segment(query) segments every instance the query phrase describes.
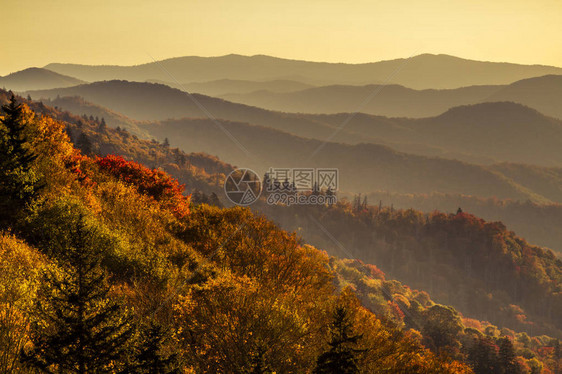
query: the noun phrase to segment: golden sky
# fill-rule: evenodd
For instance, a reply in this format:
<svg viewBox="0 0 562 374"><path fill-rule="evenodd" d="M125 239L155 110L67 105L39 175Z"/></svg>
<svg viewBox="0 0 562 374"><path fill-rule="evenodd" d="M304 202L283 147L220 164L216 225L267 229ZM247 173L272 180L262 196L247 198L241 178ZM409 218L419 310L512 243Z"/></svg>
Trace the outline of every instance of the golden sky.
<svg viewBox="0 0 562 374"><path fill-rule="evenodd" d="M427 53L443 53L480 60L544 64L562 66L562 0L285 0L281 1L251 0L0 0L0 76L31 66L43 66L51 62L66 62L90 64L137 64L151 61L150 55L157 59L189 55L214 56L235 53L247 55L264 54L288 58L336 62L368 62Z"/></svg>

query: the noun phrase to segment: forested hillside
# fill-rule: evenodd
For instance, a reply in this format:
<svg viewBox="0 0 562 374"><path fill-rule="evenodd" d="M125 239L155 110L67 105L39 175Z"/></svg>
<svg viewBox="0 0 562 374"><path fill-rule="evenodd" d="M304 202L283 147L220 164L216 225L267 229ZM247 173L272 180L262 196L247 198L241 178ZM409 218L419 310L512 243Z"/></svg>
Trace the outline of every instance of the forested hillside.
<svg viewBox="0 0 562 374"><path fill-rule="evenodd" d="M183 371L235 373L272 371L281 372L309 372L344 352L353 359L347 362L364 372L455 373L471 372L464 364L431 353L410 333L401 333L397 326L382 320L358 302L350 289L338 287L333 281L335 274L325 253L300 243L296 236L281 230L266 219L241 208L226 209L192 205L179 183L160 170L153 170L115 156L91 158L73 148L62 122L36 114L13 100L3 109L1 144L5 157L2 161L3 230L1 234L2 280L0 291L2 306L2 372L32 372L42 370L90 372L166 372Z"/></svg>
<svg viewBox="0 0 562 374"><path fill-rule="evenodd" d="M560 362L558 358L558 340L546 336L531 338L519 331L529 331L531 335L547 332L547 334L555 333L556 329L544 330L544 316L539 317L535 315L529 316L529 312L514 304L510 309L505 308L506 298L495 300L497 294L493 292L491 301L482 302L481 298L476 298L475 310L465 310L463 305L457 305L465 316L496 322L498 328L488 322L468 318L451 308L435 303L431 298L445 304L450 303L456 306L454 295L457 289L442 289L438 286L451 274L439 256L440 252L425 247L417 249L418 253L431 253L432 255L421 265L411 261L406 263L418 269L412 273L418 275L407 282L418 288L432 291L430 296L424 292L412 290L396 281L388 280L388 276L404 280L403 274L396 270L395 266L401 269L404 265L394 255L389 257L389 251L398 246L403 248L400 253L406 254L412 242L399 241L396 234L391 234L387 244L381 244L388 239L385 233L382 239L377 240L378 248L383 247L388 255L383 256L368 254L365 264L361 262L324 257L325 265L329 270L333 290L346 290L341 297L354 299L350 292L355 293L364 307L382 321L382 326L393 336L402 336L404 330L410 339L410 344L422 344L436 353L448 356L467 363L478 373L488 373L490 366L499 373L507 366L515 364L521 372L540 372L541 368L548 370L556 370ZM64 162L61 171L61 175L65 174L69 180L75 180L69 191L69 199L76 195L73 189L78 187L87 198L86 207L79 205L86 210L93 208L89 204L95 202L97 207L91 214L107 224L102 217L110 221L108 225L112 228L117 219L108 217L127 213L130 221L136 214L134 210L136 195L126 199L127 209L118 204L110 209L99 200L107 199L108 192L104 189L99 190L99 179L102 174L104 182L116 177L129 186L133 186L142 194L148 195L159 202L160 209L169 210L174 218L184 222L189 217L199 216L196 221L202 220L199 230L205 227L203 237L195 231L191 231L195 236L187 241L187 247L195 248L193 256L203 253L208 253L213 244L205 244L209 235L215 236L212 229L208 232L210 226L222 231L226 223L232 227L213 239L215 246L221 247L220 238L231 244L224 244L225 248L238 248L237 241L225 236L237 237L246 235L238 232L236 224L246 224L247 218L241 217L253 217L251 213L242 211L238 209L222 210L218 208L193 207L194 202L188 205L184 204L185 208L191 205L192 209L177 208L182 206L178 202L184 199L177 194L181 190L179 186L159 171L151 171L137 164L131 163L118 157L110 156L96 161L85 156L78 156L68 145L66 156L58 155L63 159L71 155L72 163ZM213 192L218 192L217 180L224 178L224 174L233 168L205 154L186 154L178 150L171 149L168 145L142 140L121 129L112 129L102 124L100 119L81 118L34 102L28 102L32 107L39 111L64 121L64 127L59 126L57 131L65 132L90 155L112 153L121 154L130 159L140 160L154 166L160 165L175 175L183 177L182 182L188 183L187 189L195 192L192 196L196 205L204 202L221 205L217 195L210 197ZM151 239L152 247L161 240L165 243L161 253L158 245L146 253L146 243L142 244L144 237L129 238L119 231L119 235L124 237L125 242L120 242L121 245L133 246L127 249L127 256L120 254L120 258L116 260L118 264L135 264L134 271L122 269L114 263L110 266L117 266L117 270L108 267L108 271L115 271L111 279L116 281L120 288L127 287L128 292L146 300L131 290L130 277L134 279L133 283L137 286L148 287L153 290L154 284L148 285L138 279L145 277L139 273L157 271L165 279L158 281L168 284L181 281L175 278L170 280L179 271L168 268L155 270L152 266L137 268L144 263L154 263L149 254L156 250L155 258L164 255L168 247L175 254L168 254L174 259L169 261L180 261L186 266L185 260L176 259L177 248L171 249L177 244L179 239ZM321 248L326 249L332 254L337 254L343 257L355 256L366 259L362 252L353 253L344 251L317 225L321 222L329 226L331 221L325 221L325 215L317 216L314 211L300 211L296 208L276 207L270 211L266 210L267 214L303 236L309 242L321 244ZM328 209L335 225L342 229L350 225L354 229L345 231L347 235L351 234L354 245L349 248L363 247L365 235L363 228L372 208L357 209L352 205L347 206L320 209ZM384 218L372 236L376 237L381 230L388 233L397 230L406 241L411 232L411 220L407 219L407 226L401 217L403 213L387 210L386 214L376 214ZM40 230L44 230L43 216L35 217L30 227L26 224L16 229L21 231L14 240L21 242L21 245L29 245L46 261L50 260L49 254L45 255L41 244L35 244L25 231L35 224L41 224ZM241 271L240 265L246 269L250 249L246 246L242 253L234 255L239 249L233 249L232 255L237 257L229 260L229 266L221 262L216 264L223 270L233 266ZM275 242L282 231L269 224L267 232L272 231L269 235L262 231L260 237L265 235ZM348 248L347 237L341 237L339 229L329 227L340 240ZM439 269L439 281L427 274L435 274L426 269L432 266ZM169 294L174 292L167 288L158 286L158 292L172 298ZM45 202L49 201L47 190L40 189L39 195ZM66 144L65 134L60 132L56 143ZM506 361L502 356L508 350L516 359ZM386 354L400 350L399 346L387 346ZM169 339L166 344L169 353L177 348ZM222 250L213 255L213 260L218 260L217 255L226 261L227 253L220 255ZM532 276L530 282L528 278L521 279L523 289L532 283ZM366 263L376 263L388 272L387 276L374 266ZM442 232L456 232L460 235L463 231L455 231L446 226ZM54 214L56 218L60 213L53 212L61 207L49 209L49 214ZM537 250L525 261L533 263ZM156 229L152 226L140 230L150 236L146 230ZM118 223L123 230L130 232L124 223ZM440 237L432 239L438 244L434 248L439 248ZM166 264L168 260L158 259L157 264ZM259 268L269 261L261 258ZM210 295L206 295L205 301L214 302ZM135 248L143 248L142 253L134 253ZM168 311L165 319L169 321L172 312ZM552 265L548 265L548 274L552 274ZM350 301L355 307L359 307L358 301ZM312 247L304 246L313 253L317 253ZM547 259L540 260L542 264L548 264L548 255ZM400 369L393 367L387 369L393 372ZM250 256L258 261L259 254ZM93 191L103 192L103 198ZM220 371L221 363L213 369ZM173 230L170 235L175 237L177 231ZM248 245L246 239L242 239L244 246ZM258 217L251 220L257 219L265 223L266 221ZM418 212L412 217L422 217ZM25 337L19 336L23 345ZM49 122L56 130L55 122ZM513 330L502 328L509 325ZM474 274L474 278L478 278L481 274ZM60 188L61 184L57 182L56 188ZM481 358L484 351L487 358ZM471 230L481 230L476 226ZM437 283L438 287L429 287ZM173 223L172 226L178 225L182 223ZM142 221L132 220L138 224ZM388 232L390 226L395 228ZM251 241L255 244L257 237ZM224 217L232 217L232 221ZM511 342L512 349L506 339ZM148 218L142 218L143 223ZM183 235L182 240L188 240ZM534 265L529 268L534 271ZM406 360L411 363L411 357ZM122 193L129 194L130 190ZM389 268L388 263L394 264ZM451 240L465 240L460 238ZM501 348L504 353L499 354ZM126 299L125 304L131 301ZM156 189L154 183L159 185ZM416 241L421 237L416 236ZM192 186L197 184L198 188ZM55 199L59 205L59 200Z"/></svg>
<svg viewBox="0 0 562 374"><path fill-rule="evenodd" d="M489 221L502 221L506 226L531 243L541 246L550 248L560 256L562 252L562 204L538 204L528 201L503 200L496 198L484 198L466 195L453 195L436 193L428 194L399 194L381 191L369 193L365 195L369 201L375 204L381 202L386 206L392 206L403 209L411 208L425 212L439 211L451 213L455 213L459 207L464 211ZM352 201L352 195L348 198Z"/></svg>
<svg viewBox="0 0 562 374"><path fill-rule="evenodd" d="M562 337L561 302L562 261L556 257L552 251L531 245L510 231L500 222L488 222L461 211L450 214L435 212L426 215L414 210L396 210L390 207L370 206L359 200L352 204L344 202L332 207L317 207L303 206L281 207L263 204L262 211L288 229L301 233L306 241L327 250L331 254L359 259L367 263L375 264L392 277L418 289L426 290L437 302L452 305L466 315L520 331L526 331L532 334L551 334Z"/></svg>

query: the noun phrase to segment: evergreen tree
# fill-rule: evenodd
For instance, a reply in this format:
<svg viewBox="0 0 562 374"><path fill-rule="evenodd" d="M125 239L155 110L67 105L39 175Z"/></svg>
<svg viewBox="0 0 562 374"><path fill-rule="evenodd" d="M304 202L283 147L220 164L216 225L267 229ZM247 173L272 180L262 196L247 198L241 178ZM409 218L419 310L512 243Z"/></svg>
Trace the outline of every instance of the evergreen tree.
<svg viewBox="0 0 562 374"><path fill-rule="evenodd" d="M498 361L498 357L497 346L492 342L489 339L481 337L482 338L477 338L468 353L468 359L475 373L476 374L496 374L500 373Z"/></svg>
<svg viewBox="0 0 562 374"><path fill-rule="evenodd" d="M142 330L138 344L139 348L136 357L136 361L134 369L130 367L127 371L131 373L167 374L179 373L176 354L164 355L162 351L162 347L166 337L161 325L152 322Z"/></svg>
<svg viewBox="0 0 562 374"><path fill-rule="evenodd" d="M505 337L499 341L499 355L498 353L499 364L502 373L509 374L518 374L522 372L516 360L516 356L514 348L512 343L510 339Z"/></svg>
<svg viewBox="0 0 562 374"><path fill-rule="evenodd" d="M86 135L83 131L78 137L76 144L77 148L81 150L84 155L92 155L93 151L93 145L88 135Z"/></svg>
<svg viewBox="0 0 562 374"><path fill-rule="evenodd" d="M33 167L34 162L38 156L32 151L28 127L31 122L31 117L26 113L22 104L17 104L15 96L12 94L9 104L2 106L4 115L0 122L0 209L3 213L0 219L0 224L11 224L18 215L33 202L42 186L39 178Z"/></svg>
<svg viewBox="0 0 562 374"><path fill-rule="evenodd" d="M330 327L331 333L330 349L326 352L319 356L314 373L317 374L351 374L359 372L357 361L357 355L363 351L352 347L358 343L362 336L360 335L355 335L346 309L340 306L335 309L332 323Z"/></svg>
<svg viewBox="0 0 562 374"><path fill-rule="evenodd" d="M107 127L107 126L103 117L101 122L99 122L97 117L96 116L96 121L98 124L98 131L102 132L103 134L106 131Z"/></svg>
<svg viewBox="0 0 562 374"><path fill-rule="evenodd" d="M133 332L129 315L118 302L110 298L110 287L107 274L101 266L102 253L96 246L97 236L95 228L87 226L84 219L81 215L70 225L68 235L57 243L52 244L52 252L58 260L58 269L51 269L44 272L35 304L35 320L32 325L30 337L34 347L21 351L21 361L43 372L96 373L114 372L126 362L126 352Z"/></svg>

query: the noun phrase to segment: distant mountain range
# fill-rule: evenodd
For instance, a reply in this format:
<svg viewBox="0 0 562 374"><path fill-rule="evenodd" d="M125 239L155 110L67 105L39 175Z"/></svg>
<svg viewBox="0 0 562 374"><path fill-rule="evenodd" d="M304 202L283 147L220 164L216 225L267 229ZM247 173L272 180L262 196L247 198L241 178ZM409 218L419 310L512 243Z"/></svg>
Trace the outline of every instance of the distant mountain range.
<svg viewBox="0 0 562 374"><path fill-rule="evenodd" d="M560 122L550 119L531 109L513 103L493 103L453 109L438 117L418 120L394 119L362 115L351 121L334 140L322 146L324 140L338 128L345 119L345 115L289 115L241 105L201 95L193 96L199 103L216 116L215 120L207 119L199 107L183 92L158 84L112 81L41 92L51 96L71 94L78 94L95 103L140 120L149 121L137 126L160 141L167 137L172 145L193 152L203 151L211 152L235 165L253 168L261 172L272 166L283 167L335 167L340 169L342 190L359 192L387 190L403 193L423 193L438 192L486 196L543 202L562 201L562 191L553 187L558 181L553 177L547 177L531 189L528 175L538 168L522 166L512 177L507 177L501 170L457 161L398 152L378 142L393 141L407 150L408 142L420 144L433 142L459 152L464 149L481 153L498 154L511 158L520 154L533 156L537 152L551 152L546 143L534 147L532 152L514 148L512 153L506 153L513 145L528 139L528 134L522 132L526 123L530 123L541 134L550 129L546 134L554 143ZM500 137L510 138L512 132L517 138L502 148L493 142ZM243 148L231 140L233 136ZM84 110L83 104L74 110ZM34 98L43 94L31 93ZM438 134L448 127L446 134ZM539 173L550 175L548 171ZM479 137L483 138L481 146Z"/></svg>
<svg viewBox="0 0 562 374"><path fill-rule="evenodd" d="M446 55L423 54L406 59L399 59L369 63L357 64L314 62L285 59L261 55L251 56L233 55L217 57L180 57L134 66L96 66L54 63L46 66L47 69L87 81L122 79L132 81L147 81L152 80L182 82L193 82L210 81L226 79L259 81L282 80L292 80L315 85L344 84L362 85L378 83L388 83L397 84L416 89L433 88L437 89L454 88L476 85L498 85L509 84L518 80L550 74L562 74L562 68L548 66L474 61Z"/></svg>
<svg viewBox="0 0 562 374"><path fill-rule="evenodd" d="M49 70L48 69L32 67L27 69L10 74L0 78L0 87L19 92L34 89L47 89L73 86L85 83L84 81Z"/></svg>
<svg viewBox="0 0 562 374"><path fill-rule="evenodd" d="M562 118L562 75L550 75L521 80L508 85L471 86L456 89L438 90L433 89L416 90L397 85L342 86L341 85L317 87L291 92L274 92L267 89L248 93L231 93L218 96L227 100L272 110L291 112L331 114L356 111L369 114L393 117L410 117L417 118L438 115L452 107L490 101L511 101L532 107L547 115Z"/></svg>
<svg viewBox="0 0 562 374"><path fill-rule="evenodd" d="M389 118L357 114L345 127L345 131L367 137L376 138L395 144L420 144L453 152L476 155L494 160L550 166L562 166L562 120L547 117L535 110L521 105L509 102L493 102L452 108L440 116L419 119ZM306 115L303 117L337 127L349 118L349 114L337 115Z"/></svg>
<svg viewBox="0 0 562 374"><path fill-rule="evenodd" d="M306 138L325 140L337 133L330 141L350 144L367 143L384 144L402 152L459 159L473 163L511 162L536 164L551 167L562 167L562 121L547 117L533 109L515 103L486 103L453 108L438 116L419 119L391 118L361 114L352 115L343 113L328 115L294 114L275 112L197 94L189 95L184 92L159 84L119 81L107 81L67 88L28 92L34 99L73 96L81 96L87 101L100 105L139 121L158 121L173 118L207 118L204 109L216 118L264 126Z"/></svg>
<svg viewBox="0 0 562 374"><path fill-rule="evenodd" d="M405 193L429 193L433 191L483 196L494 196L519 200L531 200L545 202L552 201L549 197L539 195L522 185L516 183L499 172L486 167L464 163L459 161L413 155L395 151L388 147L376 144L360 144L352 145L336 143L326 143L314 157L310 157L323 143L319 140L302 138L266 127L220 120L221 127L207 119L183 119L179 120L170 120L140 126L158 139L168 138L172 146L191 151L211 150L220 158L240 167L249 167L262 174L270 167L327 167L340 169L340 189L350 192L361 192L381 190L387 190ZM243 145L244 149L239 148L223 130L225 129ZM562 194L550 196L562 198Z"/></svg>
<svg viewBox="0 0 562 374"><path fill-rule="evenodd" d="M434 89L420 90L411 89L400 85L394 84L390 85L369 85L361 86L339 85L316 87L298 91L281 93L262 90L249 93L232 93L219 96L230 101L261 107L266 109L290 112L335 114L339 113L360 112L369 114L393 117L426 117L440 114L452 107L465 104L475 104L500 90L505 86L473 86L454 89L438 90Z"/></svg>

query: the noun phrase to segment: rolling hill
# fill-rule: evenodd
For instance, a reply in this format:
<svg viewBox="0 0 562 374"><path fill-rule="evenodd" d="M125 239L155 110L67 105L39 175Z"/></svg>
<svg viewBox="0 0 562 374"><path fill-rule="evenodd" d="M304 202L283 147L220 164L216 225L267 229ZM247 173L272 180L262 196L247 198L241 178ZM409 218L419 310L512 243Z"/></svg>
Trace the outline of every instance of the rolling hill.
<svg viewBox="0 0 562 374"><path fill-rule="evenodd" d="M70 76L63 75L47 69L33 67L10 74L0 78L0 87L4 87L6 89L19 92L36 89L47 89L74 86L85 82Z"/></svg>
<svg viewBox="0 0 562 374"><path fill-rule="evenodd" d="M538 110L547 115L562 118L562 75L549 75L540 77L530 78L515 82L502 88L488 97L485 101L512 101L526 105Z"/></svg>
<svg viewBox="0 0 562 374"><path fill-rule="evenodd" d="M162 84L121 81L104 81L62 89L46 90L28 92L33 99L49 98L54 99L59 96L81 96L87 101L100 105L139 121L153 121L184 117L199 118L207 118L208 112L215 117L266 125L280 129L307 137L313 137L318 134L324 134L333 131L333 127L306 118L298 119L282 113L273 112L258 108L229 102L224 100L198 94L189 94ZM361 137L357 135L349 135L348 141L360 141Z"/></svg>
<svg viewBox="0 0 562 374"><path fill-rule="evenodd" d="M380 200L387 205L393 205L398 208L415 208L429 213L435 210L453 212L460 206L464 210L491 221L502 221L532 243L552 248L558 253L562 253L562 204L535 204L528 201L503 200L467 195L434 193L428 194L401 194L385 191L368 193L369 201L376 203ZM154 167L159 166L190 187L196 187L208 194L215 193L222 197L221 189L214 183L202 184L201 179L193 175L198 173L198 167L214 173L222 173L222 176L211 176L224 181L224 175L232 170L231 166L217 165L215 159L200 154L182 155L176 151L153 142L143 141L121 131L105 130L111 132L111 136L103 136L93 127L90 132L83 127L79 131L74 125L71 129L76 142L78 131L87 133L94 144L93 148L103 156L109 153L116 153ZM533 189L555 201L562 201L561 178L556 176L559 170L542 168L528 165L498 164L492 166L492 170L502 173L519 184ZM76 97L64 97L51 102L59 108L69 102L77 105L70 111L82 112L91 108L93 116L105 117L108 125L119 126L126 129L128 124L133 123L136 128L136 122L124 116L111 111L103 107L90 104ZM62 112L30 102L34 110L66 121L77 122L78 119L70 117ZM173 165L184 158L187 164L179 163L177 168ZM113 123L113 115L118 115ZM138 151L146 148L145 152Z"/></svg>
<svg viewBox="0 0 562 374"><path fill-rule="evenodd" d="M317 87L291 92L275 92L265 89L248 93L236 93L222 94L221 98L231 101L278 111L332 114L357 111L369 114L393 117L404 117L419 118L439 115L452 107L487 102L510 101L534 108L544 114L562 119L562 75L549 75L521 80L507 85L483 86L471 86L454 89L438 90L432 89L416 90L397 85L344 86L340 85Z"/></svg>
<svg viewBox="0 0 562 374"><path fill-rule="evenodd" d="M527 163L551 167L562 167L562 154L559 150L562 146L562 121L545 116L537 111L519 104L508 102L491 102L452 108L439 116L419 119L389 118L358 114L345 127L345 132L359 134L386 142L403 145L402 150L409 152L425 151L406 145L419 144L460 154L471 154L499 162ZM335 115L304 115L304 117L334 126L338 126L350 117L347 113Z"/></svg>
<svg viewBox="0 0 562 374"><path fill-rule="evenodd" d="M296 135L300 137L352 144L366 143L383 144L404 152L434 157L438 156L475 163L513 162L534 164L549 167L562 167L562 121L544 116L535 110L518 104L506 102L484 103L453 108L438 116L419 119L390 118L359 113L354 115L343 113L330 115L294 114L271 111L197 94L190 94L159 84L119 81L106 81L66 88L28 92L34 99L79 96L90 102L100 105L139 121L156 121L174 118L206 118L210 114L215 118L264 126Z"/></svg>
<svg viewBox="0 0 562 374"><path fill-rule="evenodd" d="M3 318L0 345L2 355L1 372L59 371L63 365L73 371L77 362L89 362L78 370L84 372L117 371L130 372L149 371L239 373L253 370L253 359L266 341L269 354L264 359L275 372L313 372L318 356L328 349L332 311L341 305L368 352L356 361L362 372L376 372L390 369L395 372L468 374L472 372L466 363L442 358L425 347L419 339L396 322L387 321L363 304L353 291L336 285L333 279L349 280L346 262L335 263L326 253L304 244L293 234L283 231L272 222L243 208L224 209L203 204L192 204L190 195L182 195L183 187L166 173L114 155L94 158L81 154L69 140L67 123L45 116L39 116L12 101L0 126L13 118L33 136L18 139L26 145L10 155L8 167L19 172L4 173L8 182L1 185L4 196L23 173L41 177L27 179L28 195L3 201L2 229L0 233L0 296ZM96 122L69 117L75 130L87 128L104 138L120 131L115 129L100 128ZM109 343L126 347L129 351L112 350L105 363L90 364ZM28 151L37 156L32 168L20 167L18 155ZM40 346L53 355L44 361L27 360ZM370 290L384 299L385 290L382 283L373 279ZM144 357L148 343L157 348L149 365ZM159 353L169 349L174 355L164 361ZM79 360L71 351L77 346L84 348ZM65 116L56 110L38 103L32 105ZM212 255L222 242L224 256ZM34 205L34 210L26 209L21 200ZM7 97L6 91L0 91L0 103ZM225 340L224 329L235 332ZM392 311L390 303L378 309ZM16 127L2 129L9 132Z"/></svg>
<svg viewBox="0 0 562 374"><path fill-rule="evenodd" d="M212 121L201 119L164 120L162 122L140 126L158 139L168 138L172 146L195 152L212 148L218 157L240 167L249 167L262 174L270 167L326 167L339 169L340 189L350 192L365 192L379 190L386 190L405 193L429 193L434 191L482 196L546 202L551 200L514 182L499 172L486 167L450 160L408 154L395 151L386 146L374 144L359 144L353 145L337 143L323 143L319 140L302 138L270 128L229 121L221 121L221 127L216 126ZM231 140L231 136L235 137L244 148L240 148Z"/></svg>
<svg viewBox="0 0 562 374"><path fill-rule="evenodd" d="M308 113L328 114L347 113L357 111L364 113L392 117L425 117L438 115L455 106L466 104L474 104L500 90L503 86L475 86L444 90L427 89L423 90L416 90L397 85L379 85L351 86L335 85L311 88L294 92L281 93L264 90L248 93L233 93L220 96L221 98L231 101L278 111Z"/></svg>
<svg viewBox="0 0 562 374"><path fill-rule="evenodd" d="M120 127L125 129L138 136L146 138L150 136L147 133L142 131L137 125L137 121L131 119L121 114L101 106L85 101L81 96L66 96L64 97L57 97L53 99L48 99L42 102L46 105L65 110L78 115L84 115L89 117L98 118L98 120L104 119L107 125L111 127Z"/></svg>
<svg viewBox="0 0 562 374"><path fill-rule="evenodd" d="M260 55L252 56L230 55L218 57L200 57L192 56L175 58L133 66L95 66L53 63L45 68L67 75L74 76L87 81L93 81L121 79L135 81L143 81L152 80L185 82L206 81L225 79L260 81L287 79L315 85L344 84L361 85L379 83L394 83L417 89L434 88L438 89L464 87L474 85L491 85L508 84L518 80L550 74L562 74L562 68L537 65L524 65L476 61L445 55L422 54L408 59L400 59L360 64L329 63L292 60Z"/></svg>

